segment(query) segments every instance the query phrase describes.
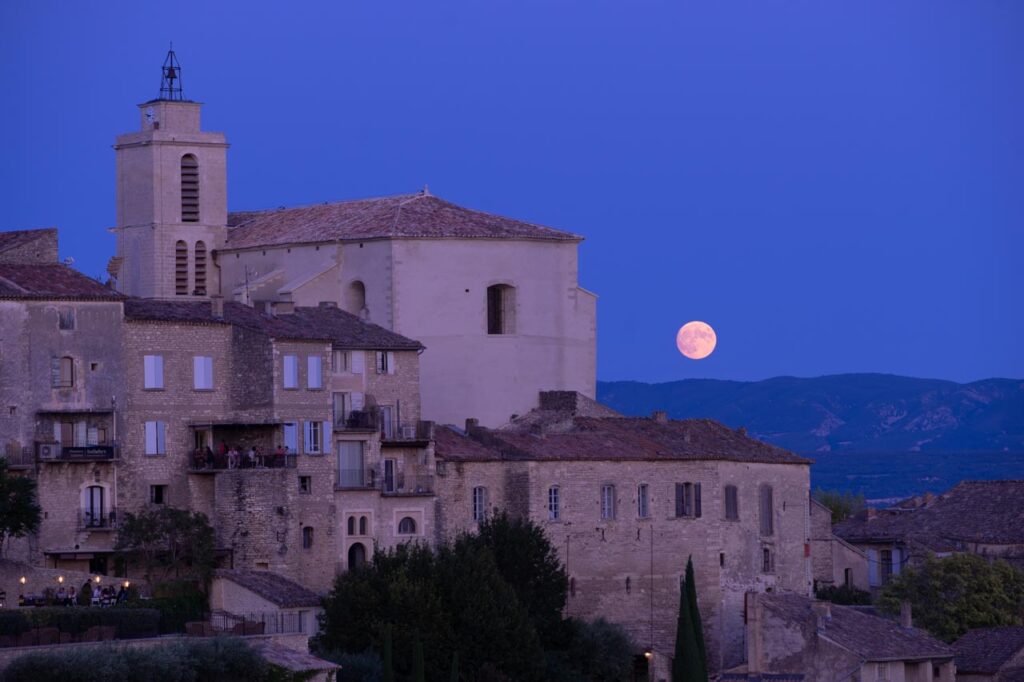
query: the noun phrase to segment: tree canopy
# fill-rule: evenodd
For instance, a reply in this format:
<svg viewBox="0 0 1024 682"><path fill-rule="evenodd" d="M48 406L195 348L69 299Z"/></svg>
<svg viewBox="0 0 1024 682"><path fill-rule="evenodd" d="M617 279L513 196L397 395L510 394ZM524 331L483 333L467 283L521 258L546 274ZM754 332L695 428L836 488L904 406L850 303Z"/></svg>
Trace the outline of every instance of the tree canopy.
<svg viewBox="0 0 1024 682"><path fill-rule="evenodd" d="M161 507L154 510L144 510L134 514L129 512L124 515L119 528L115 548L142 565L147 581L162 582L172 579L193 578L206 583L215 565L214 549L215 543L214 532L206 516L202 513L170 507Z"/></svg>
<svg viewBox="0 0 1024 682"><path fill-rule="evenodd" d="M1024 597L1024 574L1002 560L991 562L981 556L970 554L959 554L944 558L928 557L920 568L906 568L883 589L879 602L880 610L889 613L898 613L902 599L910 602L915 626L924 628L937 638L950 642L974 628L1021 624L1020 606Z"/></svg>
<svg viewBox="0 0 1024 682"><path fill-rule="evenodd" d="M41 518L41 509L36 500L36 482L31 478L9 474L7 460L0 457L0 557L7 539L21 537L37 532Z"/></svg>
<svg viewBox="0 0 1024 682"><path fill-rule="evenodd" d="M632 660L631 646L622 628L606 623L591 625L562 619L566 590L566 574L542 530L533 524L499 515L481 524L479 534L466 534L434 550L422 544L407 544L376 553L371 564L339 576L325 603L320 632L313 644L319 652L362 652L370 649L392 653L395 680L408 680L417 677L421 660L426 679L449 679L456 654L459 677L465 680L618 680L620 671L628 671ZM558 633L558 637L541 636L541 632Z"/></svg>
<svg viewBox="0 0 1024 682"><path fill-rule="evenodd" d="M826 490L818 488L813 491L813 498L830 510L832 514L832 523L837 524L855 515L866 507L866 503L863 494L855 494L851 492L845 492L834 490Z"/></svg>

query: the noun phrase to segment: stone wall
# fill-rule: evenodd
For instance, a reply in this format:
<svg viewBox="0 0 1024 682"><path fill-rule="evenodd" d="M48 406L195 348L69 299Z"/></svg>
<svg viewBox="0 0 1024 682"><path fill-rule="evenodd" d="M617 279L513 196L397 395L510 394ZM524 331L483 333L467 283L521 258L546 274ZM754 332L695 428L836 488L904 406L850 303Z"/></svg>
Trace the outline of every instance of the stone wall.
<svg viewBox="0 0 1024 682"><path fill-rule="evenodd" d="M27 238L21 244L4 249L0 254L0 263L16 263L20 264L35 263L51 264L58 261L58 228L45 228L22 232L31 234L31 238Z"/></svg>

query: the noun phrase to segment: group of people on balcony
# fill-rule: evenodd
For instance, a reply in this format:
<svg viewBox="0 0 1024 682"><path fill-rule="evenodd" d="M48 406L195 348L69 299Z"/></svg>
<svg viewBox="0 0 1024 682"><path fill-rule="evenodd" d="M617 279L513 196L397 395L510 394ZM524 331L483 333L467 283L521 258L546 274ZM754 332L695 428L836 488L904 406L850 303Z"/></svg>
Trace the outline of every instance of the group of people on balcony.
<svg viewBox="0 0 1024 682"><path fill-rule="evenodd" d="M238 445L230 446L222 439L215 452L208 446L196 448L193 456L194 460L193 465L195 469L230 469L253 468L285 468L288 456L292 454L287 447L280 445L271 453L265 453L261 447L255 444L246 449Z"/></svg>

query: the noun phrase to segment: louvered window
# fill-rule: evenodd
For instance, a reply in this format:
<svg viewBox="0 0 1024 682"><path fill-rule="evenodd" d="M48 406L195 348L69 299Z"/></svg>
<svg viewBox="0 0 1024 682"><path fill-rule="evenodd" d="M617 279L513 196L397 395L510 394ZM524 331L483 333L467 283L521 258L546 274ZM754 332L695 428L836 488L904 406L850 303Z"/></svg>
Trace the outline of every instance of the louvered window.
<svg viewBox="0 0 1024 682"><path fill-rule="evenodd" d="M726 520L739 520L738 509L738 488L734 485L726 485L724 490L725 506L725 516Z"/></svg>
<svg viewBox="0 0 1024 682"><path fill-rule="evenodd" d="M193 155L189 154L182 157L181 162L181 216L182 222L199 222L199 172L197 158Z"/></svg>
<svg viewBox="0 0 1024 682"><path fill-rule="evenodd" d="M74 388L74 360L70 357L52 357L51 364L51 386L54 388Z"/></svg>
<svg viewBox="0 0 1024 682"><path fill-rule="evenodd" d="M199 241L195 244L194 251L194 288L193 295L202 296L206 296L206 272L207 252L205 242Z"/></svg>
<svg viewBox="0 0 1024 682"><path fill-rule="evenodd" d="M188 295L188 249L187 244L183 241L177 241L175 248L175 291L176 295Z"/></svg>

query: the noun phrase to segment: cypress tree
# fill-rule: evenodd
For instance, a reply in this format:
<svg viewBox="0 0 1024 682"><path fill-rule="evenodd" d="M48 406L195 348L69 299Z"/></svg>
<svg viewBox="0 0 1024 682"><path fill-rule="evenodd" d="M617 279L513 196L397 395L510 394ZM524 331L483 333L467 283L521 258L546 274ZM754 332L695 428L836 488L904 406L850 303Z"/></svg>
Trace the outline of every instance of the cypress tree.
<svg viewBox="0 0 1024 682"><path fill-rule="evenodd" d="M697 642L693 619L690 609L690 603L687 595L688 587L684 582L680 587L679 612L677 620L677 627L675 647L672 669L673 682L707 682L707 676L701 677L700 651Z"/></svg>
<svg viewBox="0 0 1024 682"><path fill-rule="evenodd" d="M383 650L383 673L382 682L394 682L393 658L392 645L392 629L390 624L385 626Z"/></svg>
<svg viewBox="0 0 1024 682"><path fill-rule="evenodd" d="M459 682L459 660L458 651L453 652L451 671L450 682Z"/></svg>
<svg viewBox="0 0 1024 682"><path fill-rule="evenodd" d="M414 654L412 678L413 682L426 682L425 668L424 651L418 628L414 633Z"/></svg>
<svg viewBox="0 0 1024 682"><path fill-rule="evenodd" d="M701 680L706 680L708 676L707 656L701 619L696 594L696 585L692 560L692 555L688 559L686 571L686 591L689 610L693 623L693 630L699 654L700 667L699 674Z"/></svg>

